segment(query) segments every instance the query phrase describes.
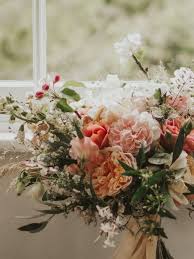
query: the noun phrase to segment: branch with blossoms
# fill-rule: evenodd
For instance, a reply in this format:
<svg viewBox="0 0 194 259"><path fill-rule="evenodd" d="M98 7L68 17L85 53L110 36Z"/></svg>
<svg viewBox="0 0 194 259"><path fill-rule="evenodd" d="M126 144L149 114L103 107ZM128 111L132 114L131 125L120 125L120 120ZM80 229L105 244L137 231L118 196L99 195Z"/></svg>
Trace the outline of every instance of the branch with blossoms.
<svg viewBox="0 0 194 259"><path fill-rule="evenodd" d="M142 46L142 42L141 35L136 33L132 34L129 34L123 39L121 41L114 44L115 51L116 51L120 58L120 62L121 64L124 63L124 64L128 62L128 60L132 57L136 64L139 68L141 72L145 75L148 80L150 79L148 73L148 68L144 68L143 64L141 63L136 54L137 53L139 52Z"/></svg>

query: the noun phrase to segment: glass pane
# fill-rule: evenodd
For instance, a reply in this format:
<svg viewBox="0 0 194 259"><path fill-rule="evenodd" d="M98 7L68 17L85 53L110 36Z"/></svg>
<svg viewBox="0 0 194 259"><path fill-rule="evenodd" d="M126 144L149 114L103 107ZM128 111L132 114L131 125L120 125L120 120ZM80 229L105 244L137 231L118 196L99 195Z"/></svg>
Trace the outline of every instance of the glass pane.
<svg viewBox="0 0 194 259"><path fill-rule="evenodd" d="M148 0L138 0L134 1L124 0L59 0L57 1L47 0L48 30L48 64L49 72L59 72L63 74L66 79L73 79L94 80L104 78L107 73L117 73L122 76L127 74L128 78L139 78L141 74L137 73L136 65L131 63L125 72L120 66L118 59L113 49L113 43L119 40L129 33L138 32L142 34L145 44L145 49L144 60L145 66L148 64L159 64L160 60L172 70L179 65L186 66L192 64L192 56L194 56L194 36L192 29L194 22L194 17L193 13L194 7L194 0L189 0L184 2L175 0L160 0L156 1Z"/></svg>
<svg viewBox="0 0 194 259"><path fill-rule="evenodd" d="M32 23L32 1L20 0L0 0L0 80L32 80Z"/></svg>

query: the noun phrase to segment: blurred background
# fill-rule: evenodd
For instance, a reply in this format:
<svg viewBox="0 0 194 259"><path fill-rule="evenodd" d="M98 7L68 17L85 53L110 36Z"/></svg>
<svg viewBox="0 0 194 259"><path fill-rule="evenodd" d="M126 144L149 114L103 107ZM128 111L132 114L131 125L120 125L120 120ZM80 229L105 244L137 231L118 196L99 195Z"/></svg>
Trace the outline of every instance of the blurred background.
<svg viewBox="0 0 194 259"><path fill-rule="evenodd" d="M127 71L120 66L117 58L112 46L114 42L118 40L130 32L140 32L144 38L145 46L144 61L146 64L157 65L161 60L169 68L171 73L177 66L192 66L192 61L194 54L194 34L193 30L194 18L193 12L194 8L194 0L188 0L184 1L180 0L87 0L47 0L47 18L48 46L47 48L48 72L59 72L67 79L92 80L103 79L107 73L119 73L122 77L135 78L139 78L134 65L129 65ZM31 12L32 5L30 0L0 0L0 79L8 79L25 80L32 79L32 36L31 21L32 17Z"/></svg>

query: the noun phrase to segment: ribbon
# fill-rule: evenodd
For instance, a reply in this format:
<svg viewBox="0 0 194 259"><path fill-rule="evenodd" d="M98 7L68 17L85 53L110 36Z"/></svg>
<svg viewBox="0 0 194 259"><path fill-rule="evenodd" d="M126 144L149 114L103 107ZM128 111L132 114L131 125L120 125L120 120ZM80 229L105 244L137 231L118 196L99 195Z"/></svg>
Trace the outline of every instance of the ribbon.
<svg viewBox="0 0 194 259"><path fill-rule="evenodd" d="M120 243L113 256L113 259L156 259L156 251L158 238L155 236L151 236L151 237L144 234L143 232L139 231L139 227L138 221L133 218L132 217L128 223L127 228L127 229L123 234L123 236Z"/></svg>

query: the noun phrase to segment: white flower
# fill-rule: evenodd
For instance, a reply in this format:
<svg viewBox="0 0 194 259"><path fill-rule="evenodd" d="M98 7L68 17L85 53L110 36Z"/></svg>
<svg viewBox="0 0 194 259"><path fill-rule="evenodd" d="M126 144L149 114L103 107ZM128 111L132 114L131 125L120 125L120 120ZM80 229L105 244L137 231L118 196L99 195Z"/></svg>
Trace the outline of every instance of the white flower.
<svg viewBox="0 0 194 259"><path fill-rule="evenodd" d="M110 207L106 206L108 207L102 207L96 206L97 209L100 217L105 218L109 220L109 219L113 218L113 215L110 209Z"/></svg>
<svg viewBox="0 0 194 259"><path fill-rule="evenodd" d="M189 68L181 67L181 68L175 71L174 73L175 77L170 79L171 83L176 87L175 90L176 90L176 88L180 91L181 90L185 91L190 90L194 88L194 75L193 71ZM173 88L172 90L174 90Z"/></svg>
<svg viewBox="0 0 194 259"><path fill-rule="evenodd" d="M119 75L113 74L108 74L106 78L105 84L104 86L108 88L120 88L121 86L121 82L118 76Z"/></svg>
<svg viewBox="0 0 194 259"><path fill-rule="evenodd" d="M187 156L188 156L186 152L184 151L182 151L182 152L178 158L170 167L171 170L175 170L176 171L182 169L186 169L187 165Z"/></svg>
<svg viewBox="0 0 194 259"><path fill-rule="evenodd" d="M100 228L101 231L106 234L106 238L104 242L104 248L111 247L115 247L115 243L114 240L113 240L116 235L118 235L117 229L118 229L116 225L116 224L109 222L105 223L101 223Z"/></svg>
<svg viewBox="0 0 194 259"><path fill-rule="evenodd" d="M137 33L132 33L134 34L129 34L123 39L121 41L114 44L115 51L117 52L120 57L120 63L127 63L129 58L139 50L142 44L142 42L141 35Z"/></svg>

